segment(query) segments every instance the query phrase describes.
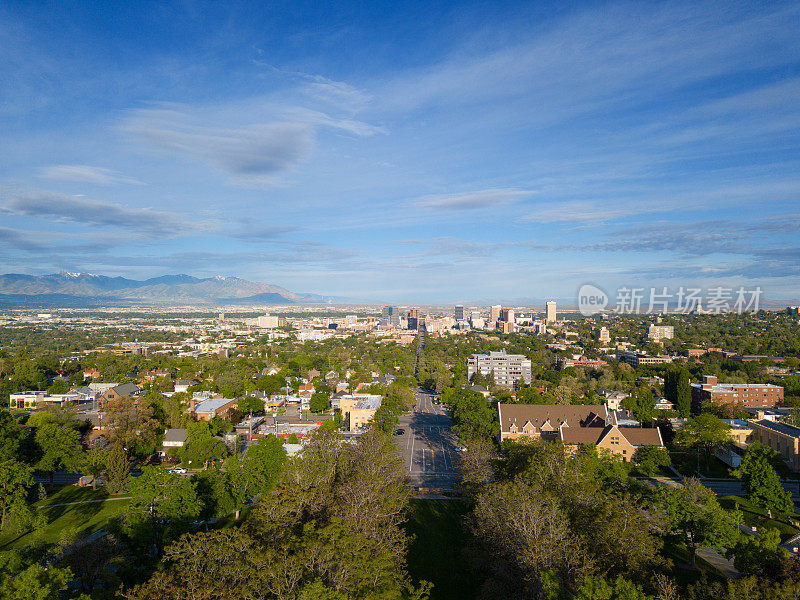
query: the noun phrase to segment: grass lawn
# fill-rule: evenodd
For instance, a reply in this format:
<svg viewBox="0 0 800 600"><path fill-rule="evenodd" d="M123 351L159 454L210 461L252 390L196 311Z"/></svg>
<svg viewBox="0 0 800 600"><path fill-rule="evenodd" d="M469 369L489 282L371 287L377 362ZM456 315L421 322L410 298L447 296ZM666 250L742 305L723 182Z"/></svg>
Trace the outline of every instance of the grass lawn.
<svg viewBox="0 0 800 600"><path fill-rule="evenodd" d="M736 507L743 513L743 521L746 526L755 526L760 530L767 527L779 529L782 541L785 541L800 532L788 523L789 518L800 521L800 516L795 514L779 519L768 519L765 511L753 505L747 498L736 496L720 496L718 499L723 508L730 510Z"/></svg>
<svg viewBox="0 0 800 600"><path fill-rule="evenodd" d="M37 532L32 531L16 537L5 533L0 534L0 550L21 549L37 541L48 543L58 542L66 532L72 532L82 537L105 527L111 519L124 514L129 504L128 499L114 500L102 489L94 491L90 488L80 488L76 486L65 486L61 488L54 488L45 500L37 502L33 505L46 515L48 523L43 529ZM71 502L83 502L87 500L101 500L97 502L64 506L53 506Z"/></svg>
<svg viewBox="0 0 800 600"><path fill-rule="evenodd" d="M406 531L415 537L408 554L408 566L411 577L416 581L425 580L432 582L434 586L431 595L431 600L469 600L477 596L479 580L468 567L463 552L467 536L462 524L468 507L460 500L435 500L413 499Z"/></svg>

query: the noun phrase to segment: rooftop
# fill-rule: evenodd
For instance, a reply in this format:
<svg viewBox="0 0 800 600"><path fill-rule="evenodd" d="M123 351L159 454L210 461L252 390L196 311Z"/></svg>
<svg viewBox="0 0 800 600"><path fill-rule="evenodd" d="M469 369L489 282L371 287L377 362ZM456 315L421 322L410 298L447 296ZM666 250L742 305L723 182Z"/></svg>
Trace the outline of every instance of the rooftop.
<svg viewBox="0 0 800 600"><path fill-rule="evenodd" d="M235 399L223 398L215 398L206 400L196 405L195 410L196 413L210 413L218 410L228 404L235 402Z"/></svg>
<svg viewBox="0 0 800 600"><path fill-rule="evenodd" d="M756 424L785 435L797 438L800 437L800 428L781 422L775 422L762 419L756 422Z"/></svg>
<svg viewBox="0 0 800 600"><path fill-rule="evenodd" d="M382 396L370 396L363 399L359 400L353 408L357 410L376 410L381 406Z"/></svg>

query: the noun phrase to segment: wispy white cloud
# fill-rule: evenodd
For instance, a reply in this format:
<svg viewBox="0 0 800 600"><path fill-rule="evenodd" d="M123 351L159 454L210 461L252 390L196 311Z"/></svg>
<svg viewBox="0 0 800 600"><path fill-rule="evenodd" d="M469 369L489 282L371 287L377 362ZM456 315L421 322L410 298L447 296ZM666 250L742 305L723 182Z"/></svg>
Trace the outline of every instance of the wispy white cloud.
<svg viewBox="0 0 800 600"><path fill-rule="evenodd" d="M506 205L519 202L536 193L535 191L510 188L499 188L497 189L489 189L467 192L428 195L419 197L409 201L413 206L435 210L470 210L488 208Z"/></svg>
<svg viewBox="0 0 800 600"><path fill-rule="evenodd" d="M15 215L41 218L58 222L70 222L88 225L112 227L135 232L152 237L174 237L195 229L197 225L177 213L145 208L133 208L120 204L47 191L33 190L31 191L9 192L3 194L5 201L0 210Z"/></svg>
<svg viewBox="0 0 800 600"><path fill-rule="evenodd" d="M116 171L107 168L85 165L54 165L40 169L40 177L50 179L65 181L83 182L103 185L116 184L120 183L125 184L143 185L143 182L131 177L126 176Z"/></svg>
<svg viewBox="0 0 800 600"><path fill-rule="evenodd" d="M159 109L142 109L133 112L125 121L123 129L159 149L201 159L235 176L255 176L272 175L297 165L309 155L313 147L313 132L310 124L279 122L253 125L237 129L215 128L197 124L186 114L177 110Z"/></svg>

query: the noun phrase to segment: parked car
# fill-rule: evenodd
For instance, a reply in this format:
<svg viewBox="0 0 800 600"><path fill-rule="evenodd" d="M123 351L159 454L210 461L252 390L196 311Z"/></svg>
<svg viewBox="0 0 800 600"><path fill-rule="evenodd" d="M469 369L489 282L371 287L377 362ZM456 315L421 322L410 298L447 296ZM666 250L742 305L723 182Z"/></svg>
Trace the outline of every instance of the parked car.
<svg viewBox="0 0 800 600"><path fill-rule="evenodd" d="M454 449L458 452L466 452L467 450L468 449L464 446L458 446Z"/></svg>
<svg viewBox="0 0 800 600"><path fill-rule="evenodd" d="M400 428L396 430L395 435L403 435L405 432L406 431L402 428Z"/></svg>
<svg viewBox="0 0 800 600"><path fill-rule="evenodd" d="M186 474L187 470L185 468L179 467L175 467L177 468L170 469L168 472L171 474Z"/></svg>

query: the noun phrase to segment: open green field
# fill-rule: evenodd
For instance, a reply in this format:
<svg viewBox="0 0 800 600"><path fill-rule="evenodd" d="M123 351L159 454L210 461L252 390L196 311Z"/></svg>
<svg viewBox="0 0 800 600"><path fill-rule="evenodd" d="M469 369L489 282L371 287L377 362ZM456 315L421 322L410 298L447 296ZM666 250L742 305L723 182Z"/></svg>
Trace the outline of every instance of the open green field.
<svg viewBox="0 0 800 600"><path fill-rule="evenodd" d="M434 500L412 499L407 532L415 538L409 550L408 565L410 574L414 580L427 580L434 584L430 600L470 600L477 596L479 581L475 573L470 570L464 552L468 536L463 527L463 518L467 511L465 503L460 500Z"/></svg>
<svg viewBox="0 0 800 600"><path fill-rule="evenodd" d="M769 519L765 511L753 505L747 498L736 496L722 496L718 498L721 505L726 509L730 510L737 506L743 515L743 523L748 526L755 526L760 530L764 528L771 528L778 529L780 533L782 541L785 541L791 537L800 533L798 529L789 524L788 519L800 521L800 516L795 514L777 519Z"/></svg>
<svg viewBox="0 0 800 600"><path fill-rule="evenodd" d="M66 535L84 536L103 528L114 518L124 514L128 507L130 501L126 499L116 499L110 496L102 489L96 491L89 488L79 488L75 486L65 486L52 490L46 500L35 503L36 507L46 515L48 522L44 528L38 531L30 531L21 535L0 534L0 550L20 549L37 542L56 543ZM84 502L80 504L57 505L76 502Z"/></svg>

